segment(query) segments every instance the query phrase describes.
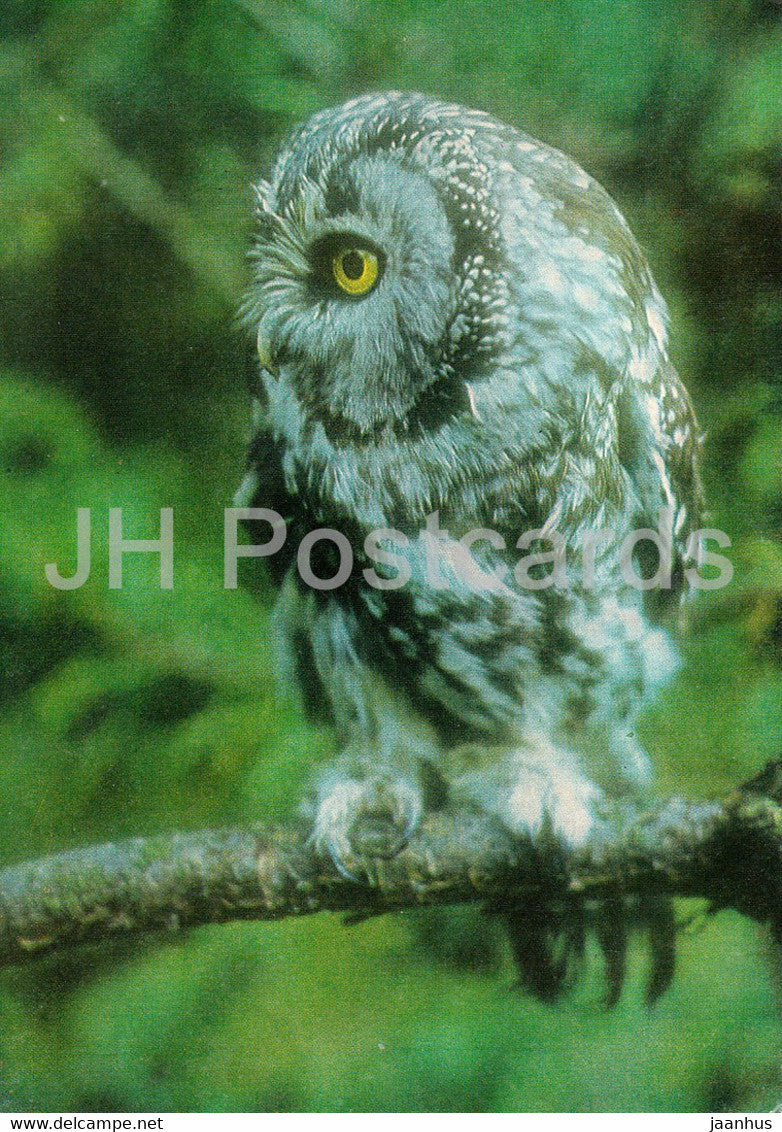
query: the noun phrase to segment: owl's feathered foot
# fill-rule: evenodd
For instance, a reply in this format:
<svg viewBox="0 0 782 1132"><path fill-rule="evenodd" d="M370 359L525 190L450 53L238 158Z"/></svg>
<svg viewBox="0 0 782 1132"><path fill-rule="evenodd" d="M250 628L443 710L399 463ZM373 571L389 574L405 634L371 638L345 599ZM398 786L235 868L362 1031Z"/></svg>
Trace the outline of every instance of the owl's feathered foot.
<svg viewBox="0 0 782 1132"><path fill-rule="evenodd" d="M647 1004L653 1004L671 984L675 963L675 925L671 898L660 893L626 900L619 893L591 902L569 899L567 893L557 893L555 880L551 900L529 905L504 917L521 988L544 1002L555 1003L572 987L584 966L586 942L590 935L597 941L603 956L603 1006L610 1010L619 1000L626 974L627 953L632 929L646 936L649 955L649 967L645 993ZM564 825L552 820L551 809L539 841L542 865L547 875L555 877L561 868L567 874L567 860L587 851L594 860L612 852L616 842L600 791L588 784L588 790L574 795L571 789L558 797L560 812L570 814Z"/></svg>
<svg viewBox="0 0 782 1132"><path fill-rule="evenodd" d="M540 846L570 852L600 841L602 791L579 771L576 759L541 737L535 744L509 753L492 767L483 768L479 774L469 773L459 779L455 791L456 798L479 807L482 811L495 814L511 833L519 837L527 837Z"/></svg>
<svg viewBox="0 0 782 1132"><path fill-rule="evenodd" d="M340 873L348 879L372 878L372 859L390 858L402 850L417 827L423 810L423 798L421 786L415 776L397 768L367 768L350 759L328 769L318 785L313 824L312 841L319 852L328 853Z"/></svg>
<svg viewBox="0 0 782 1132"><path fill-rule="evenodd" d="M483 808L492 810L516 836L527 837L540 849L542 873L551 880L551 897L504 916L521 988L544 1002L555 1003L573 984L583 966L587 937L596 938L604 957L604 1006L610 1008L618 1001L624 980L630 927L647 935L650 957L646 997L651 1004L667 989L673 975L675 955L675 928L670 898L658 895L627 902L618 895L587 904L557 890L556 875L567 873L566 861L586 851L594 859L611 852L615 842L610 813L600 788L583 776L564 753L547 759L545 771L531 752L520 752L506 763L482 798ZM547 751L541 742L536 752Z"/></svg>

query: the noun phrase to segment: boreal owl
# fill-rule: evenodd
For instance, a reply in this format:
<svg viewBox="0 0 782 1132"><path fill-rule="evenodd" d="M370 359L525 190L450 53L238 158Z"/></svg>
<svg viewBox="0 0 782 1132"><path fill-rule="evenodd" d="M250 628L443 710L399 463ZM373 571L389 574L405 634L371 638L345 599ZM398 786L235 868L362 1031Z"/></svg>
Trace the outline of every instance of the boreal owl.
<svg viewBox="0 0 782 1132"><path fill-rule="evenodd" d="M351 877L402 847L428 806L478 807L542 848L573 851L600 834L602 799L640 798L650 779L650 761L634 737L637 711L676 667L675 651L657 612L682 589L700 517L696 424L687 394L667 355L666 308L626 221L601 186L565 155L484 114L413 93L370 94L315 115L284 144L270 178L257 186L258 222L254 278L244 311L259 347L256 429L239 504L272 509L286 521L286 543L270 562L281 586L278 612L287 668L312 710L334 723L341 753L316 779L312 809L314 843ZM620 560L619 543L638 529L659 530L671 553L669 584L642 590ZM331 589L307 582L345 574L343 553L330 536L310 537L302 571L301 540L322 529L341 532L353 552L352 570ZM539 945L522 929L516 941L522 964ZM630 569L644 575L640 540Z"/></svg>

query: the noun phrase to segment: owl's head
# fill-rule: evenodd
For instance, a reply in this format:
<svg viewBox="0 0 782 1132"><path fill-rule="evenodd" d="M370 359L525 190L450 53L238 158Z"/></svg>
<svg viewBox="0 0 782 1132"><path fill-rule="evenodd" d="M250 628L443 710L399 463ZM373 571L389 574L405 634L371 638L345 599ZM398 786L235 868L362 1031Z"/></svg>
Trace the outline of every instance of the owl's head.
<svg viewBox="0 0 782 1132"><path fill-rule="evenodd" d="M488 116L411 94L371 95L319 113L292 135L278 157L271 179L257 186L259 233L255 249L256 275L245 314L258 334L258 349L268 382L280 383L306 421L321 424L332 439L367 441L391 429L408 433L469 409L467 380L488 364L503 334L505 298L501 249L489 167L481 153L479 138L499 128Z"/></svg>

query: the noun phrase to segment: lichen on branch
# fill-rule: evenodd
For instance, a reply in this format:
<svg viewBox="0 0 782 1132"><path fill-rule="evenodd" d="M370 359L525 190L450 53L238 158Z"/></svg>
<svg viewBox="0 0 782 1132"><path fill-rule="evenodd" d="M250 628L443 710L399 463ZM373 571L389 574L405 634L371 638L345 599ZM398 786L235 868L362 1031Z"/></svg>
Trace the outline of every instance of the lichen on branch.
<svg viewBox="0 0 782 1132"><path fill-rule="evenodd" d="M782 914L782 762L772 762L762 773L719 802L701 802L672 798L641 814L618 806L608 814L610 835L573 857L541 852L525 840L512 838L497 821L481 813L444 811L428 814L404 851L347 877L314 851L304 825L264 825L156 835L78 849L7 867L0 871L0 965L21 963L68 946L239 920L272 920L324 911L348 912L353 918L427 905L473 902L501 912L558 900L620 899L654 892L707 898L715 908L731 907L760 922L768 922L778 932Z"/></svg>

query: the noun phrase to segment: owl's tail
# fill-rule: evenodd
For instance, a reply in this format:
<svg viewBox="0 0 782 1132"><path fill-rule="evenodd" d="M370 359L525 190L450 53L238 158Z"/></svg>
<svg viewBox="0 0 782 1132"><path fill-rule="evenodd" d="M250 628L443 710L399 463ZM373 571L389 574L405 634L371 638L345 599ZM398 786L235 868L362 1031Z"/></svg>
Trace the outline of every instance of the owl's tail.
<svg viewBox="0 0 782 1132"><path fill-rule="evenodd" d="M646 988L646 1000L650 1004L656 1001L670 985L675 967L675 923L671 898L665 896L651 895L629 901L619 897L602 899L591 904L577 901L528 907L506 914L507 928L521 988L544 1002L553 1003L570 989L583 968L587 939L591 934L596 938L603 956L605 987L603 1002L606 1008L614 1007L619 998L625 977L629 934L634 928L647 934L650 954L650 965Z"/></svg>

